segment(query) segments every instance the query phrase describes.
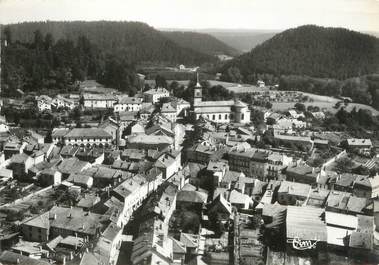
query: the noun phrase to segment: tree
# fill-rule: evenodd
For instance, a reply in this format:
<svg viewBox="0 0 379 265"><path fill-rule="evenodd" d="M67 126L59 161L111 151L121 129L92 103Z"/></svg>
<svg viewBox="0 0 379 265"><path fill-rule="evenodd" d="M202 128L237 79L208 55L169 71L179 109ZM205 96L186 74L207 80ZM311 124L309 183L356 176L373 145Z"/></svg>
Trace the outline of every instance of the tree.
<svg viewBox="0 0 379 265"><path fill-rule="evenodd" d="M226 77L227 81L233 82L234 83L238 83L242 81L243 77L238 67L233 66L233 67L228 68L226 73Z"/></svg>
<svg viewBox="0 0 379 265"><path fill-rule="evenodd" d="M276 120L274 118L270 117L269 116L266 120L266 124L268 125L272 125L276 124Z"/></svg>
<svg viewBox="0 0 379 265"><path fill-rule="evenodd" d="M167 88L167 84L166 79L162 76L161 76L158 74L155 79L156 87Z"/></svg>
<svg viewBox="0 0 379 265"><path fill-rule="evenodd" d="M352 168L354 165L354 164L351 159L347 157L344 157L337 160L336 159L335 171L339 173L351 173L352 169Z"/></svg>
<svg viewBox="0 0 379 265"><path fill-rule="evenodd" d="M297 102L294 106L296 110L300 112L304 112L306 109L304 104L302 103Z"/></svg>

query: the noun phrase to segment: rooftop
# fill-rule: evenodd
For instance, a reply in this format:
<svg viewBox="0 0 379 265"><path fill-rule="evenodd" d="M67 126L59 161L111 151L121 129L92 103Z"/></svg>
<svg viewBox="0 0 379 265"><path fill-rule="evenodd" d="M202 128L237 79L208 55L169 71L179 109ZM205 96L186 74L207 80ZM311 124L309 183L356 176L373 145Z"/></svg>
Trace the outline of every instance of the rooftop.
<svg viewBox="0 0 379 265"><path fill-rule="evenodd" d="M70 139L73 138L75 139L78 138L103 138L112 139L112 137L109 133L102 129L98 128L74 128L68 133L63 137Z"/></svg>
<svg viewBox="0 0 379 265"><path fill-rule="evenodd" d="M305 206L303 207L291 206L287 206L287 221L286 219L287 227L287 238L299 238L302 240L317 240L323 242L327 242L327 237L326 224L322 221L322 217L324 210L320 208L309 207Z"/></svg>

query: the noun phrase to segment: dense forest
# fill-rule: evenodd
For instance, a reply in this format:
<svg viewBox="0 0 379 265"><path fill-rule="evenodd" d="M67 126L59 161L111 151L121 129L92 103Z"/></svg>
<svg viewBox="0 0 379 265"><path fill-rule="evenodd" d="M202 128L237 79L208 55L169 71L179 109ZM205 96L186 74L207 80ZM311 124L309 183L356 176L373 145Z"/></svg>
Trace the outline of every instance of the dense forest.
<svg viewBox="0 0 379 265"><path fill-rule="evenodd" d="M25 43L33 41L35 31L38 30L44 35L50 33L54 39L68 39L74 41L78 40L79 37L83 36L96 45L100 51L121 54L129 59L129 61L136 62L146 61L178 64L183 63L183 64L196 66L216 59L212 56L207 55L188 48L181 47L166 37L159 31L144 23L136 22L116 22L106 21L86 22L82 21L68 22L49 22L33 22L14 24L8 26L12 32L13 40Z"/></svg>
<svg viewBox="0 0 379 265"><path fill-rule="evenodd" d="M305 75L315 77L334 78L343 80L352 77L375 73L379 73L379 40L375 37L341 28L327 28L311 25L307 25L292 29L286 30L254 48L251 52L244 54L224 66L223 71L225 73L227 69L233 66L237 67L241 72L244 81L251 81L256 73L268 73L276 75Z"/></svg>
<svg viewBox="0 0 379 265"><path fill-rule="evenodd" d="M34 36L32 42L22 43L19 41L13 41L12 35L12 31L7 27L4 31L5 40L2 45L2 66L3 96L12 96L17 95L17 90L21 90L25 92L36 92L48 94L61 93L72 91L77 89L77 85L76 80L95 79L108 86L133 94L137 82L133 63L125 56L121 54L104 53L84 36L79 36L77 40L73 41L69 39L60 39L56 42L51 33L44 35L38 30L33 33Z"/></svg>
<svg viewBox="0 0 379 265"><path fill-rule="evenodd" d="M2 76L4 87L2 92L4 96L15 95L17 89L27 92L34 91L49 94L60 92L66 92L76 89L76 80L95 79L104 85L118 89L133 95L136 91L136 65L140 63L154 63L200 65L204 63L215 62L215 57L186 48L181 47L166 37L160 32L143 23L131 22L35 22L10 25L3 27L2 42L2 63L3 67Z"/></svg>
<svg viewBox="0 0 379 265"><path fill-rule="evenodd" d="M166 32L162 32L165 36L173 41L179 45L179 46L189 48L202 53L210 55L216 55L223 54L231 56L237 56L240 52L212 36L208 34L193 32L168 31Z"/></svg>

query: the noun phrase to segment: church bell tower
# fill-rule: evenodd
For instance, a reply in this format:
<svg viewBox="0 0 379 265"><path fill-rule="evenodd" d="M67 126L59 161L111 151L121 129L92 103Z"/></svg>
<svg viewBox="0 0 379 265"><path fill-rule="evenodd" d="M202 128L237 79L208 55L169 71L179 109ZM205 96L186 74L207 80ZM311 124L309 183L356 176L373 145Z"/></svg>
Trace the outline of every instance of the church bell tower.
<svg viewBox="0 0 379 265"><path fill-rule="evenodd" d="M198 103L202 102L202 88L199 81L199 74L197 71L197 81L196 85L194 89L194 94L193 105L197 105Z"/></svg>

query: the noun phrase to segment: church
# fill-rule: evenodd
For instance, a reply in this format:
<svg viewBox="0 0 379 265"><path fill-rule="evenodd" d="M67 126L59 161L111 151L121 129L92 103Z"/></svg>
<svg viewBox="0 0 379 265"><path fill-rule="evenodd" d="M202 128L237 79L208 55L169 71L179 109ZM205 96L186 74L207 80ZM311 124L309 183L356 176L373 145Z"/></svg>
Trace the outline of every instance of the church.
<svg viewBox="0 0 379 265"><path fill-rule="evenodd" d="M197 79L197 83L194 89L193 110L196 119L202 117L216 123L228 123L232 122L245 124L250 123L250 111L248 105L239 100L215 101L202 101L202 88L199 82L199 79Z"/></svg>

